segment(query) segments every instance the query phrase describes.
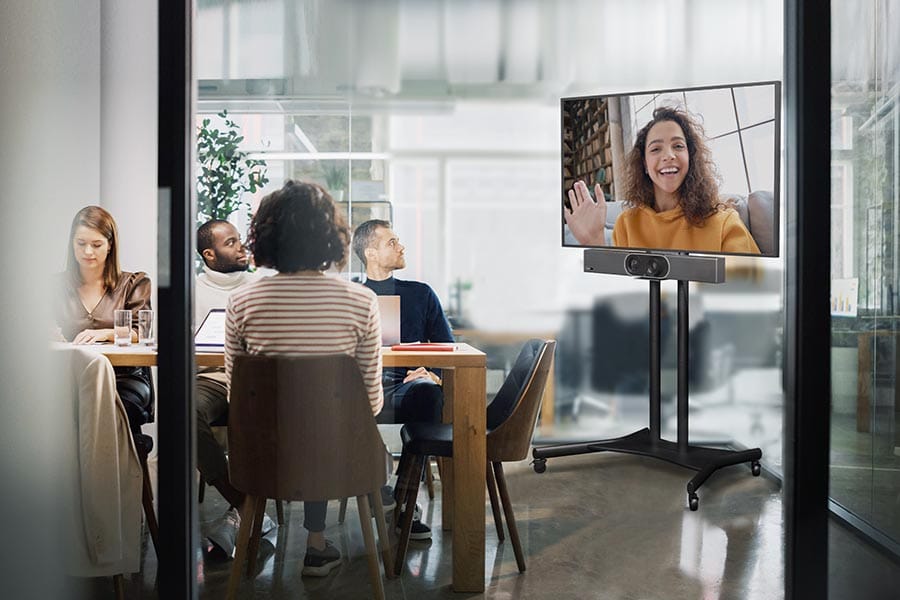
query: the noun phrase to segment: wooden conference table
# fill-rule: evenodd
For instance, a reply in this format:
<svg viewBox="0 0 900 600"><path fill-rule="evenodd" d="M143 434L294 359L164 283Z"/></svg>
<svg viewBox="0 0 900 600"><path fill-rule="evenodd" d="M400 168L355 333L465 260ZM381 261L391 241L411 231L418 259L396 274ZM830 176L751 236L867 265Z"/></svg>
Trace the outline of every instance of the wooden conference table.
<svg viewBox="0 0 900 600"><path fill-rule="evenodd" d="M453 423L453 459L445 461L442 466L442 525L444 530L452 530L453 566L453 590L459 592L484 592L485 530L486 407L486 354L468 344L458 343L456 351L394 351L386 347L382 349L383 367L415 367L443 368L444 410L444 421ZM99 345L93 347L108 357L113 366L156 366L156 349L139 346L119 347L111 345ZM224 355L220 352L197 352L195 361L199 367L224 366Z"/></svg>

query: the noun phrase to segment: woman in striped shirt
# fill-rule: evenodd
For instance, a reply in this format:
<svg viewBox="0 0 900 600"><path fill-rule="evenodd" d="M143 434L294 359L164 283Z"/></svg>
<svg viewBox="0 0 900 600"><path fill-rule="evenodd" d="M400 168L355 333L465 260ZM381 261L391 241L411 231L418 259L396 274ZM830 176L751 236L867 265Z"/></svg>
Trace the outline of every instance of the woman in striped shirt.
<svg viewBox="0 0 900 600"><path fill-rule="evenodd" d="M329 195L319 185L288 181L283 188L264 197L251 223L247 243L258 266L274 268L278 273L242 287L229 297L227 309L225 357L226 378L229 385L234 357L239 353L292 356L344 353L356 358L365 383L373 415L380 413L383 402L381 379L381 332L376 294L364 286L324 274L332 265L343 266L348 256L349 230ZM309 532L303 574L324 575L340 562L340 552L324 538L326 502L306 502L304 526Z"/></svg>

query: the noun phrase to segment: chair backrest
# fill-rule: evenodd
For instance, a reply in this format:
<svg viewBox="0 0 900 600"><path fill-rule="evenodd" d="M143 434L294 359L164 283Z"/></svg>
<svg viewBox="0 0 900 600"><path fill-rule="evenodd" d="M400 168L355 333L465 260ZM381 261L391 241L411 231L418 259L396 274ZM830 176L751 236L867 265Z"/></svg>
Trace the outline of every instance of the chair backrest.
<svg viewBox="0 0 900 600"><path fill-rule="evenodd" d="M491 461L511 461L524 459L528 454L541 403L542 396L549 376L556 345L556 340L531 339L525 344L499 392L488 408L487 458ZM495 408L498 400L503 403ZM502 421L494 421L502 416Z"/></svg>
<svg viewBox="0 0 900 600"><path fill-rule="evenodd" d="M252 495L281 499L317 501L362 495L376 490L386 482L385 449L372 414L365 386L355 359L344 354L296 357L239 355L235 359L231 380L228 437L230 478L235 488Z"/></svg>

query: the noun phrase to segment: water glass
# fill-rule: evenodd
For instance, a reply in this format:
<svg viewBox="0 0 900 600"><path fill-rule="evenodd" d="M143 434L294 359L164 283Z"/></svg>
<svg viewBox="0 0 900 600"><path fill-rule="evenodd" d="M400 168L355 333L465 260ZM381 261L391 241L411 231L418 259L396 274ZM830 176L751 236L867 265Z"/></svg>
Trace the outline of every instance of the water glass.
<svg viewBox="0 0 900 600"><path fill-rule="evenodd" d="M138 341L139 345L152 346L155 344L154 332L154 310L145 309L138 312Z"/></svg>
<svg viewBox="0 0 900 600"><path fill-rule="evenodd" d="M132 312L129 310L114 310L114 341L117 346L127 346L131 345L132 321Z"/></svg>

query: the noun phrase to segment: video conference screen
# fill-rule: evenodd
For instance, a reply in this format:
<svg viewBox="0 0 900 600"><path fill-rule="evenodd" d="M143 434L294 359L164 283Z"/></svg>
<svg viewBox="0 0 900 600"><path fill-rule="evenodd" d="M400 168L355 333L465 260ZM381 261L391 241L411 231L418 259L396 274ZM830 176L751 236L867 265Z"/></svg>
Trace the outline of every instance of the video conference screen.
<svg viewBox="0 0 900 600"><path fill-rule="evenodd" d="M569 247L598 248L775 257L779 254L779 183L781 86L779 82L753 83L565 98L561 99L562 125L562 245Z"/></svg>

